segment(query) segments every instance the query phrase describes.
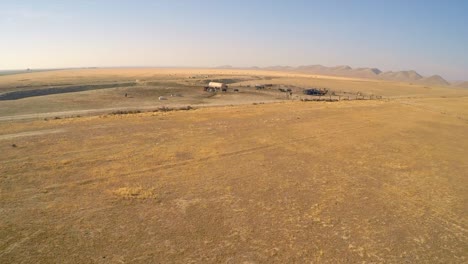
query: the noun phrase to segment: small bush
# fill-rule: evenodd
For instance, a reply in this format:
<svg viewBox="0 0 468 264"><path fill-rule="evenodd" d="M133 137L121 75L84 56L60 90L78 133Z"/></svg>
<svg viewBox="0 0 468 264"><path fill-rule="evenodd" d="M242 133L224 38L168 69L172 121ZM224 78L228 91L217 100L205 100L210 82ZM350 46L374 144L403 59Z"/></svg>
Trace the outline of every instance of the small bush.
<svg viewBox="0 0 468 264"><path fill-rule="evenodd" d="M137 114L142 112L139 110L119 110L117 111L112 112L109 114L114 115L118 115L133 114Z"/></svg>
<svg viewBox="0 0 468 264"><path fill-rule="evenodd" d="M162 112L167 112L172 111L172 109L168 107L164 106L163 106L158 109L158 110Z"/></svg>
<svg viewBox="0 0 468 264"><path fill-rule="evenodd" d="M168 107L164 106L163 106L156 109L151 112L162 112L179 111L186 111L194 109L194 108L190 106L186 106L175 108Z"/></svg>
<svg viewBox="0 0 468 264"><path fill-rule="evenodd" d="M181 107L177 110L182 110L187 111L193 109L191 106L187 106L185 107Z"/></svg>

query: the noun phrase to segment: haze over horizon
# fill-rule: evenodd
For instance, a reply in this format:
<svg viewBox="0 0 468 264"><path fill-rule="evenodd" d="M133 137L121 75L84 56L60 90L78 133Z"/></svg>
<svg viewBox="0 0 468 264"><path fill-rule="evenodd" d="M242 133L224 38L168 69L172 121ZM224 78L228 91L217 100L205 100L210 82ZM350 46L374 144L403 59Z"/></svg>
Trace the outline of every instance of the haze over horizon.
<svg viewBox="0 0 468 264"><path fill-rule="evenodd" d="M20 3L13 1L1 1L0 6L0 30L2 37L0 44L0 70L34 68L147 66L210 67L222 65L232 65L237 67L285 65L292 66L319 64L328 66L347 65L353 67L375 67L385 71L415 70L426 76L438 74L449 80L468 80L468 27L468 1L410 1L361 1L352 3L348 1L206 1L200 3L189 1L83 1L68 2L55 0L39 1L27 0Z"/></svg>

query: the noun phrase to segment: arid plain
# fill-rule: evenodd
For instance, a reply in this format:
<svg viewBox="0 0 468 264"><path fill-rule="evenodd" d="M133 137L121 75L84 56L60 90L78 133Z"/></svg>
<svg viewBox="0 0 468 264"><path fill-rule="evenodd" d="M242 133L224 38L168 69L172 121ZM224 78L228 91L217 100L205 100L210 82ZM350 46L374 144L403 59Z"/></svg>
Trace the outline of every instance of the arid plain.
<svg viewBox="0 0 468 264"><path fill-rule="evenodd" d="M0 263L466 263L468 259L468 90L406 83L259 70L215 69L83 69L40 72L0 76ZM301 89L310 87L327 88L335 95L323 97L331 101L306 101ZM207 93L201 88L209 81L223 81L231 85L227 93ZM256 90L254 84L272 84L272 89ZM278 92L278 87L291 88L293 95Z"/></svg>

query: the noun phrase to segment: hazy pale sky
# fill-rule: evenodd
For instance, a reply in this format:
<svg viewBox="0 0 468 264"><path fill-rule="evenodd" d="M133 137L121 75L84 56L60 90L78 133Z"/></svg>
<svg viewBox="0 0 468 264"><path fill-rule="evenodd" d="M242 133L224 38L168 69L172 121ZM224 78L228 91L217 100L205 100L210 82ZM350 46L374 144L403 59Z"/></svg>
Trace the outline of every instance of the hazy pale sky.
<svg viewBox="0 0 468 264"><path fill-rule="evenodd" d="M404 70L413 69L424 75L439 74L450 80L468 79L468 1L463 0L431 1L362 0L322 1L274 1L239 0L235 1L149 0L77 0L73 1L43 0L0 0L0 69L46 68L104 66L193 66L208 67L227 64L235 66L307 65L320 64L328 66L347 65L354 67L377 67L383 70Z"/></svg>

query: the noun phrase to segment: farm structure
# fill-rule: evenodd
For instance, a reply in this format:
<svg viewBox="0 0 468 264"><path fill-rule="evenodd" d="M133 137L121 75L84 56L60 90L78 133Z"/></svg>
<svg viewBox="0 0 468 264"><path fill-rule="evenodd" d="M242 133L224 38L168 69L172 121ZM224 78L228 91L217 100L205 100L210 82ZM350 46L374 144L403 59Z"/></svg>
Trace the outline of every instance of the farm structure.
<svg viewBox="0 0 468 264"><path fill-rule="evenodd" d="M216 92L220 90L224 92L226 92L228 87L226 84L218 82L209 82L208 86L206 86L204 87L204 91L211 92Z"/></svg>

